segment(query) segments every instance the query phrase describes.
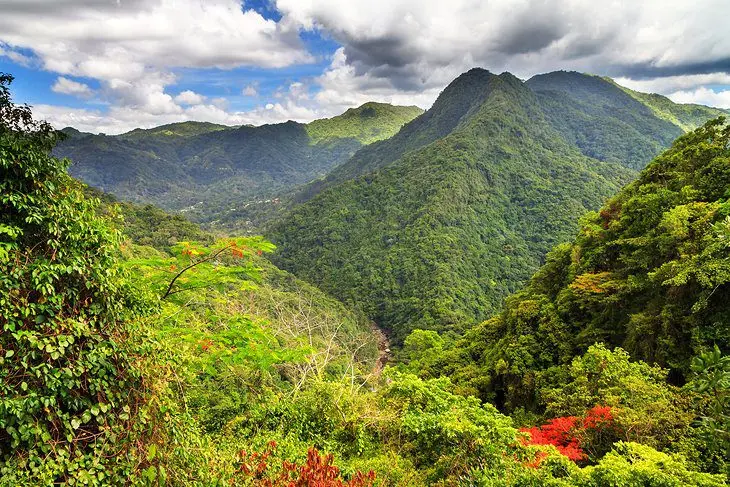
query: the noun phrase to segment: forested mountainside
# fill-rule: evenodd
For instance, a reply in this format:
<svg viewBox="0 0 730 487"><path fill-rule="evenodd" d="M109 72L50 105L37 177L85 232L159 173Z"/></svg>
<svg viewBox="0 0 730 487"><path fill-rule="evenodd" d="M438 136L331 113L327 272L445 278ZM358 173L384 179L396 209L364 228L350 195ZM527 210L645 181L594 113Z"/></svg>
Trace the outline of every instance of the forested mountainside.
<svg viewBox="0 0 730 487"><path fill-rule="evenodd" d="M634 169L641 169L656 155L670 145L672 141L684 132L702 126L707 120L724 114L721 110L697 105L683 105L674 103L665 97L640 93L622 87L609 79L572 72L560 71L532 77L525 83L537 94L543 109L553 125L565 139L579 148L585 155L601 160L618 162Z"/></svg>
<svg viewBox="0 0 730 487"><path fill-rule="evenodd" d="M429 362L452 350L466 350L431 331L416 331L408 338L395 367L383 369L375 360L375 341L361 315L263 260L274 246L259 237L215 239L186 221L155 208L101 201L66 173L66 163L49 155L58 135L46 124L33 122L28 107L12 105L7 87L11 77L0 76L0 339L0 485L84 485L185 486L218 485L351 487L449 485L518 486L726 486L729 454L730 361L720 348L698 350L685 388L666 384L666 369L630 359L629 354L597 343L578 356L540 391L547 407L515 410L511 417L470 395L461 378L418 378L413 371L426 375ZM622 210L599 216L593 234L580 238L606 238L629 249L624 264L633 272L647 255L632 232L651 223L655 213L635 213L636 205L666 205L668 214L661 218L657 257L675 260L654 283L668 277L686 293L675 297L671 316L723 317L719 296L726 296L724 200L713 180L727 188L728 130L718 122L684 139L616 198ZM631 306L669 307L649 284L636 289ZM713 325L699 324L700 338L709 343ZM584 265L600 265L600 245ZM483 365L464 361L464 373ZM568 282L544 282L555 290ZM609 295L589 288L596 300Z"/></svg>
<svg viewBox="0 0 730 487"><path fill-rule="evenodd" d="M167 125L147 130L138 129L116 136L83 134L72 129L65 129L70 137L55 148L54 154L72 159L71 174L92 186L126 200L156 204L169 210L185 210L189 217L202 221L214 220L253 201L272 199L274 194L323 175L346 160L362 145L393 135L405 123L423 112L418 107L400 107L376 103L369 103L338 116L305 124L293 122L256 127L246 126L232 128L209 123L189 122Z"/></svg>
<svg viewBox="0 0 730 487"><path fill-rule="evenodd" d="M526 85L537 94L537 101L551 125L571 144L579 148L583 154L600 160L616 162L634 169L640 169L683 132L700 126L709 119L726 114L723 110L699 105L677 104L663 96L639 93L620 86L610 79L576 72L558 71L536 76L526 81ZM361 149L346 163L333 169L323 180L315 181L294 193L294 201L305 201L326 188L387 166L408 152L423 147L448 134L480 107L491 89L488 80L494 75L485 70L477 68L461 75L456 81L445 88L431 109L404 126L402 130L391 138Z"/></svg>
<svg viewBox="0 0 730 487"><path fill-rule="evenodd" d="M730 454L730 396L723 390L730 375L730 360L720 358L730 350L730 126L721 117L680 138L641 172L639 178L606 202L599 212L589 212L582 218L580 231L574 241L557 246L524 289L508 298L501 312L454 341L420 329L405 339L401 368L425 377L449 376L462 394L474 395L525 418L534 413L546 417L577 415L596 402L620 412L620 437L630 440L636 434L655 447L680 450L693 420L710 429L705 435L709 442L695 451L699 461L727 471ZM711 391L718 396L702 405L689 391ZM691 382L702 369L712 370L713 378L701 384ZM693 400L703 413L691 408Z"/></svg>
<svg viewBox="0 0 730 487"><path fill-rule="evenodd" d="M275 262L347 302L360 307L400 342L414 327L442 331L464 327L486 318L537 269L549 248L571 237L578 217L589 209L598 208L603 200L635 176L634 167L646 162L682 129L653 115L652 111L612 84L598 77L560 72L533 78L525 83L507 73L498 76L476 68L456 79L446 88L430 110L405 126L396 136L361 149L348 162L334 169L325 180L309 185L299 196L303 199L326 189L273 225L269 234L279 246ZM600 148L593 151L586 141Z"/></svg>
<svg viewBox="0 0 730 487"><path fill-rule="evenodd" d="M595 343L622 347L633 358L669 368L673 383L683 384L690 375L692 357L716 344L723 351L730 351L730 201L730 128L720 118L683 137L642 171L639 178L606 202L599 212L589 212L582 218L579 236L572 242L557 246L525 288L508 299L502 312L469 331L430 372L445 370L473 393L499 402L511 409L519 407L535 407L545 401L535 391L547 381L564 379L551 367L564 366Z"/></svg>

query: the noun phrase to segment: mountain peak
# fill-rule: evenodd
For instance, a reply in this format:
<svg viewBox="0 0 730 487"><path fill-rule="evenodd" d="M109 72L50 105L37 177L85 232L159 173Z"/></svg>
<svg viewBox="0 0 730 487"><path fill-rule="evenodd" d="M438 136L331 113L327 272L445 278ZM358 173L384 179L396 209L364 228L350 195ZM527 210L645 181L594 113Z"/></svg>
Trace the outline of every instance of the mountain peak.
<svg viewBox="0 0 730 487"><path fill-rule="evenodd" d="M469 86L480 85L484 86L497 77L498 76L485 69L481 68L473 68L458 76L450 83L446 87L443 91L442 94L451 90L462 88Z"/></svg>
<svg viewBox="0 0 730 487"><path fill-rule="evenodd" d="M345 138L354 138L362 144L367 144L390 137L399 130L401 126L421 114L424 110L414 106L400 106L377 102L367 102L357 107L349 109L342 114L331 118L316 120L305 125L312 142L317 143L334 137Z"/></svg>
<svg viewBox="0 0 730 487"><path fill-rule="evenodd" d="M593 90L600 89L607 90L611 90L615 88L614 84L598 76L574 71L566 71L562 70L553 72L536 75L526 81L526 84L535 91L547 91L552 90L556 91Z"/></svg>

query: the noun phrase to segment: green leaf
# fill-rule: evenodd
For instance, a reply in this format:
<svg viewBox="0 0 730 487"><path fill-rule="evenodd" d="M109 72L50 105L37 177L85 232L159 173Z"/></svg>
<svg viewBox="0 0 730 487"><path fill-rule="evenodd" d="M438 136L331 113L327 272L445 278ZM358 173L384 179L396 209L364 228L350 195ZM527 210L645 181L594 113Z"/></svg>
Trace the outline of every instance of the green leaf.
<svg viewBox="0 0 730 487"><path fill-rule="evenodd" d="M143 471L143 475L148 481L152 482L156 479L157 473L155 466L151 466L149 467Z"/></svg>

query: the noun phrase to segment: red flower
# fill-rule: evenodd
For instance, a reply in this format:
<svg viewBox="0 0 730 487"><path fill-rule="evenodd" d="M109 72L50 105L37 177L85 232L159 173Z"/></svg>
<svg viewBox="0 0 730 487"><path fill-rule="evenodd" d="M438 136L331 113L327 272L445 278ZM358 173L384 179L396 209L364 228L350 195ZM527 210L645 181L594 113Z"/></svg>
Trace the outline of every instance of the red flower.
<svg viewBox="0 0 730 487"><path fill-rule="evenodd" d="M612 412L610 407L597 405L589 410L583 418L572 416L553 418L544 425L539 427L523 428L519 431L530 434L530 440L522 439L524 445L553 445L561 453L573 461L579 461L588 458L581 446L581 438L585 438L584 433L588 430L600 429L611 424L613 420ZM526 465L536 467L545 458L545 454L538 454L533 461Z"/></svg>

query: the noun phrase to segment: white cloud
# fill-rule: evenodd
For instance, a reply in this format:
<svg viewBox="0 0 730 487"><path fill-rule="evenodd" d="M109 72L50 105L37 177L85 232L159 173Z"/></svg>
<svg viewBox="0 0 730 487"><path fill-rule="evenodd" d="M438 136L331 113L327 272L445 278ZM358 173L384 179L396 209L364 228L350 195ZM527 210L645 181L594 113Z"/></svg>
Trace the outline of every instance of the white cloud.
<svg viewBox="0 0 730 487"><path fill-rule="evenodd" d="M343 45L321 80L324 91L318 96L322 102L346 105L369 98L427 106L448 82L471 67L481 66L496 72L507 70L523 78L542 72L566 69L623 77L628 80L701 75L720 72L726 75L730 59L730 38L727 34L727 20L730 16L730 3L725 0L703 0L695 3L660 0L633 2L590 2L582 0L456 0L351 0L347 2L336 0L275 0L286 21L307 30L314 29L325 32Z"/></svg>
<svg viewBox="0 0 730 487"><path fill-rule="evenodd" d="M242 95L250 97L253 97L258 96L258 83L251 83L243 88L242 93Z"/></svg>
<svg viewBox="0 0 730 487"><path fill-rule="evenodd" d="M225 110L228 106L228 100L224 97L216 97L211 100L211 103L215 106L223 110Z"/></svg>
<svg viewBox="0 0 730 487"><path fill-rule="evenodd" d="M671 76L639 80L623 77L619 77L615 79L621 85L637 91L649 93L662 93L666 94L699 86L706 85L730 85L730 73L720 72L715 73L687 75Z"/></svg>
<svg viewBox="0 0 730 487"><path fill-rule="evenodd" d="M335 114L330 111L322 109L316 100L309 95L309 86L301 82L293 82L276 103L270 102L246 111L229 111L226 98L214 98L209 101L203 96L191 91L182 93L175 98L162 94L152 88L146 93L127 93L122 90L128 87L118 86L114 89L124 94L125 103L110 106L106 111L72 108L39 104L33 107L35 117L47 120L56 128L71 126L80 130L94 133L101 132L112 135L126 132L135 128L149 128L163 124L190 120L211 122L230 125L277 123L293 120L305 122Z"/></svg>
<svg viewBox="0 0 730 487"><path fill-rule="evenodd" d="M32 65L32 59L28 57L19 52L5 48L0 42L0 57L6 57L12 61L18 64L26 67Z"/></svg>
<svg viewBox="0 0 730 487"><path fill-rule="evenodd" d="M579 0L494 0L487 2L475 0L351 0L345 3L338 0L277 0L276 4L288 21L305 29L323 29L344 45L348 61L356 67L359 75L366 70L372 75L426 86L434 74L431 70L454 65L480 64L495 70L508 69L518 74L533 74L544 69L577 68L588 70L597 68L630 71L636 69L651 71L679 68L696 69L698 64L727 61L730 56L730 36L726 35L730 4L725 0L704 0L696 3L660 0L597 3Z"/></svg>
<svg viewBox="0 0 730 487"><path fill-rule="evenodd" d="M66 94L86 98L93 96L93 91L87 84L78 82L62 76L57 78L56 82L51 86L51 90L57 93Z"/></svg>
<svg viewBox="0 0 730 487"><path fill-rule="evenodd" d="M717 91L706 87L700 87L693 90L678 91L669 95L670 99L677 103L690 103L706 105L725 109L730 108L730 89Z"/></svg>
<svg viewBox="0 0 730 487"><path fill-rule="evenodd" d="M8 45L32 49L48 69L62 74L81 75L103 79L115 78L130 79L138 77L146 66L162 70L174 67L220 67L251 66L280 67L311 60L294 29L286 24L266 19L253 10L244 10L240 2L235 0L162 0L111 2L76 0L61 2L50 0L30 2L26 0L4 0L0 27L0 39ZM57 8L59 3L65 3L64 8Z"/></svg>
<svg viewBox="0 0 730 487"><path fill-rule="evenodd" d="M175 102L179 104L190 105L199 105L205 102L206 97L202 95L190 90L186 90L177 95L174 99Z"/></svg>
<svg viewBox="0 0 730 487"><path fill-rule="evenodd" d="M177 81L172 71L177 68L232 68L240 66L274 68L309 62L313 59L303 46L295 26L265 18L254 10L246 9L240 0L133 0L115 1L79 0L2 0L0 20L0 55L19 60L18 48L31 50L43 69L62 75L51 88L55 91L85 96L86 91L67 76L81 76L99 80L100 88L97 93L110 107L104 127L110 132L119 132L130 125L129 115L138 116L140 126L153 118L163 123L174 117L187 118L191 108L205 103L201 95L186 91L173 98L166 89ZM86 120L98 121L102 114L92 111L72 112L67 118L86 125ZM62 123L60 112L45 107L45 111ZM224 104L218 100L209 106L219 111ZM209 110L209 117L221 117L215 110Z"/></svg>
<svg viewBox="0 0 730 487"><path fill-rule="evenodd" d="M377 78L369 73L358 74L355 67L347 62L344 48L340 48L336 52L328 69L316 80L320 89L315 96L315 100L326 111L328 116L338 114L351 107L358 106L369 101L375 101L403 105L415 105L424 108L429 108L445 85L459 74L444 73L434 74L439 80L433 82L431 86L406 90L397 88L387 80Z"/></svg>
<svg viewBox="0 0 730 487"><path fill-rule="evenodd" d="M509 70L521 78L558 69L572 69L617 77L619 82L637 90L671 94L676 100L692 100L724 106L726 91L712 91L711 85L730 84L730 36L726 35L730 4L727 0L621 2L617 0L599 3L582 0L359 0L271 0L283 16L278 22L264 17L237 0L0 0L0 56L23 58L70 81L74 75L99 80L95 95L110 105L107 111L70 111L67 117L58 109L42 106L55 125L76 121L84 128L112 133L179 120L199 119L231 124L276 122L291 119L302 121L335 114L370 100L428 108L441 90L459 74L476 65L498 72ZM300 31L314 29L341 44L322 74L305 79L289 79L267 101L255 81L233 91L235 96L256 97L262 105L247 111L231 111L223 98L208 99L198 92L173 90L180 68L229 68L244 66L273 69L314 60L301 42ZM22 55L19 49L31 50L33 58Z"/></svg>

